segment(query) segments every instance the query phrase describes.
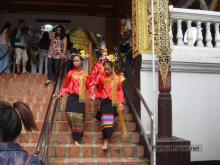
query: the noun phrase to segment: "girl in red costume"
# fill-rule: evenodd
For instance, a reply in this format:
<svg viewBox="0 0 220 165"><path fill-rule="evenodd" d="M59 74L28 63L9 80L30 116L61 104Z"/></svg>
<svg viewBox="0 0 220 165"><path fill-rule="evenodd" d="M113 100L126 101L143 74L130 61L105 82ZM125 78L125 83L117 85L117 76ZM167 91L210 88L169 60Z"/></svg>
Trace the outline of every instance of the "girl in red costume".
<svg viewBox="0 0 220 165"><path fill-rule="evenodd" d="M103 150L107 150L108 145L108 141L111 137L113 132L113 124L116 112L117 107L121 110L123 109L124 98L123 87L122 89L122 84L125 79L123 75L124 74L116 74L114 71L114 67L113 63L114 61L114 57L113 55L109 55L108 59L104 63L104 73L99 75L97 79L97 82L100 87L101 93L101 109L100 107L101 115L101 119L102 133L104 141Z"/></svg>
<svg viewBox="0 0 220 165"><path fill-rule="evenodd" d="M89 77L87 73L82 70L83 61L82 54L76 54L74 55L73 56L73 62L74 68L67 73L66 81L64 86L61 91L61 93L57 96L55 97L62 97L66 95L67 94L69 95L67 100L66 107L66 114L68 118L72 132L73 138L75 145L80 145L83 133L83 125L85 113L85 101L87 93L87 89L88 90L93 100L94 100L95 96L93 88L93 85L89 79Z"/></svg>
<svg viewBox="0 0 220 165"><path fill-rule="evenodd" d="M103 67L105 57L107 56L107 50L106 48L104 49L98 49L96 52L97 56L99 56L99 60L98 63L96 63L94 67L90 76L91 76L91 79L93 83L96 88L96 101L98 105L97 112L95 118L95 120L100 121L101 119L100 108L99 110L100 105L101 93L100 88L97 83L97 77L99 77L99 75L104 73L104 65Z"/></svg>

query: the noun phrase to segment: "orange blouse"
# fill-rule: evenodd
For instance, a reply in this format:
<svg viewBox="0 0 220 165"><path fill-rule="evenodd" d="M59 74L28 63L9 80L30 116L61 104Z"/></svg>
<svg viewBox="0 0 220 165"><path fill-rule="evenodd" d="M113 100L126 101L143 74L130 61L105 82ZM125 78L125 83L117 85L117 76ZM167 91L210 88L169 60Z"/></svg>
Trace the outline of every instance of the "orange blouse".
<svg viewBox="0 0 220 165"><path fill-rule="evenodd" d="M97 78L99 74L104 73L104 68L103 63L104 62L100 61L97 63L96 64L93 69L91 74L91 78L94 84L97 84Z"/></svg>
<svg viewBox="0 0 220 165"><path fill-rule="evenodd" d="M61 91L61 96L64 96L66 93L79 95L79 97L81 101L85 101L86 94L86 90L88 90L91 96L95 96L94 89L93 85L89 78L88 74L82 70L72 69L67 74L66 80L64 86Z"/></svg>
<svg viewBox="0 0 220 165"><path fill-rule="evenodd" d="M117 105L121 103L124 103L124 95L123 91L122 84L125 79L123 74L114 74L109 76L104 73L99 75L97 79L98 85L100 86L101 92L101 98L104 99L108 98L113 101L112 102L113 105Z"/></svg>
<svg viewBox="0 0 220 165"><path fill-rule="evenodd" d="M104 63L103 61L99 61L94 67L91 74L91 80L94 85L97 85L97 79L99 76L99 75L104 73L104 68L103 63ZM96 86L95 90L96 90L95 92L96 98L101 98L101 90L99 85L97 86Z"/></svg>

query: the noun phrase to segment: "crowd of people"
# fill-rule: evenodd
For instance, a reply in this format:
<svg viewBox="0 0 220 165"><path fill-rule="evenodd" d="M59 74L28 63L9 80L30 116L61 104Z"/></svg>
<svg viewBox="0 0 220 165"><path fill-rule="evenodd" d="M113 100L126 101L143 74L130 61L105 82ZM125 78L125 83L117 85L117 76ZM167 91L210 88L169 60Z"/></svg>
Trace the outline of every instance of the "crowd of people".
<svg viewBox="0 0 220 165"><path fill-rule="evenodd" d="M54 29L55 34L54 38L50 40L48 32L44 32L42 37L36 45L40 50L40 54L39 59L42 63L38 66L40 74L43 70L43 65L48 76L48 78L45 83L46 85L53 84L56 80L56 76L59 70L59 67L62 61L69 61L67 69L68 68L64 85L59 93L54 94L54 100L63 97L68 94L66 105L66 113L72 133L72 137L75 145L79 146L83 137L83 126L85 115L85 105L87 100L87 93L89 93L91 99L100 103L100 107L97 111L94 122L101 121L101 128L103 139L103 144L102 149L106 151L108 148L108 143L113 133L113 125L118 112L123 110L123 105L125 101L122 85L125 79L122 73L115 72L114 65L117 59L113 54L109 54L106 48L104 49L99 48L95 50L99 60L95 65L91 73L91 74L83 70L83 61L88 57L85 50L70 49L69 55L67 57L68 43L68 39L64 27L60 25ZM27 161L33 161L33 164L39 165L44 164L36 157L29 159L30 157L26 151L18 144L14 143L15 139L20 135L22 128L22 124L28 132L37 129L35 124L33 115L29 107L25 103L17 102L11 104L0 100L0 164L8 164L8 162L22 162L19 164L26 164ZM8 54L15 52L16 56L15 55L16 72L19 74L27 72L27 62L30 60L27 52L32 51L36 53L38 48L29 48L31 47L29 43L31 42L29 30L25 25L24 20L18 20L18 27L11 32L11 23L6 23L1 33L1 38L0 43L4 61L1 60L0 69L4 69L10 62ZM126 30L121 32L122 36L125 40L125 32L130 33ZM129 25L122 20L122 24L127 26L126 28L130 29ZM130 48L130 42L125 43L121 43ZM125 54L128 48L124 48ZM8 68L4 71L10 72ZM33 64L35 59L31 59ZM30 69L34 69L33 65Z"/></svg>

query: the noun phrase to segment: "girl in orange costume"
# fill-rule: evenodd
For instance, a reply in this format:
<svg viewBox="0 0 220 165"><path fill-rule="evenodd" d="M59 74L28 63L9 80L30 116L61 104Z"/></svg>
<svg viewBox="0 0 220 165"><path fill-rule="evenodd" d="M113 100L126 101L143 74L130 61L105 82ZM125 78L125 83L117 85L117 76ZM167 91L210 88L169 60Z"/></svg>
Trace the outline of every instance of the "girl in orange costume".
<svg viewBox="0 0 220 165"><path fill-rule="evenodd" d="M100 111L99 108L100 104L101 94L100 88L97 83L97 77L99 77L99 75L104 73L104 65L103 67L105 57L107 56L107 50L106 48L104 49L98 49L96 52L96 53L99 57L99 59L98 63L96 63L94 67L90 76L93 83L96 88L96 99L98 106L95 118L95 120L100 121L101 119Z"/></svg>
<svg viewBox="0 0 220 165"><path fill-rule="evenodd" d="M73 62L74 68L68 72L65 84L57 98L65 96L65 94L69 94L66 105L66 114L68 118L72 132L74 142L75 140L75 145L80 145L83 133L83 125L85 113L85 108L86 90L88 90L93 100L94 100L95 96L94 92L93 85L90 80L88 74L82 70L83 59L81 54L75 54L73 57Z"/></svg>
<svg viewBox="0 0 220 165"><path fill-rule="evenodd" d="M113 132L113 124L116 113L116 109L118 108L123 109L124 97L123 89L122 87L122 83L125 79L123 75L124 74L117 74L115 73L113 67L114 69L113 62L112 64L110 57L108 60L104 62L104 73L99 75L98 79L97 77L97 82L100 87L101 93L101 107L100 109L101 113L101 117L102 133L104 141L103 150L107 150L108 145L108 141L111 137Z"/></svg>

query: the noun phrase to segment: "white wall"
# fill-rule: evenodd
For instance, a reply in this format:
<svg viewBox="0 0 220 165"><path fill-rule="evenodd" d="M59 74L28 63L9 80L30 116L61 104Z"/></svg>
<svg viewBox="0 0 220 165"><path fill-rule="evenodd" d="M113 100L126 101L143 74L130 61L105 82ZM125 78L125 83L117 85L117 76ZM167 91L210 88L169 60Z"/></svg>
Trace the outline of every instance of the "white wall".
<svg viewBox="0 0 220 165"><path fill-rule="evenodd" d="M202 152L191 152L191 161L208 160L220 160L220 145L219 141L220 137L220 123L219 125L220 113L220 49L198 48L174 47L173 49L171 71L172 69L172 90L173 122L173 135L187 139L191 141L192 145L202 145ZM153 96L152 83L151 60L151 56L144 56L143 59L141 77L141 91L152 110L153 108ZM142 119L147 131L149 131L149 119L147 119L145 111L142 108ZM157 75L156 77L156 86L157 84Z"/></svg>
<svg viewBox="0 0 220 165"><path fill-rule="evenodd" d="M49 14L51 15L43 14L30 14L12 13L1 13L0 16L0 28L2 28L2 27L6 21L12 23L13 27L16 26L17 22L19 19L23 19L25 20L27 25L33 28L40 28L44 23L37 22L34 20L39 19L60 19L71 20L71 23L65 23L61 25L63 25L68 29L72 29L72 28L80 26L89 31L95 33L100 33L106 36L106 22L104 17L87 16L83 16L65 15L55 15Z"/></svg>

